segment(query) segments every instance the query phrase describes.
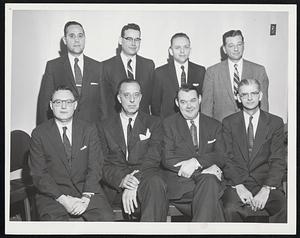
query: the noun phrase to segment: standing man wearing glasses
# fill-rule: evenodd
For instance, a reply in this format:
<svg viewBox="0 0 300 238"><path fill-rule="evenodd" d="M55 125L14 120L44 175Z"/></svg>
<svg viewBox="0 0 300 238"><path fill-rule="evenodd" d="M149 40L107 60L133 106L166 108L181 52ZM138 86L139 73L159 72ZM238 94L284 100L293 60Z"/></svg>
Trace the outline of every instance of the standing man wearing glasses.
<svg viewBox="0 0 300 238"><path fill-rule="evenodd" d="M42 81L38 98L37 117L37 125L53 117L52 111L49 107L49 102L51 95L55 88L61 85L65 85L72 89L73 92L78 99L78 105L74 115L80 119L90 122L96 122L106 117L107 113L107 103L103 92L105 91L102 76L102 64L90 58L83 54L85 46L85 33L82 25L79 22L72 21L65 23L63 41L67 48L67 53L58 58L47 62L46 69Z"/></svg>
<svg viewBox="0 0 300 238"><path fill-rule="evenodd" d="M160 67L155 70L153 94L152 99L152 109L151 107L152 114L164 118L178 111L178 107L176 107L175 102L176 93L180 87L184 84L192 85L196 87L199 94L202 94L202 87L205 73L205 69L203 66L193 63L189 61L189 57L191 49L191 43L189 37L184 33L177 33L172 36L170 45L169 50L169 57L168 63Z"/></svg>
<svg viewBox="0 0 300 238"><path fill-rule="evenodd" d="M284 158L284 125L281 118L266 112L259 108L259 103L263 97L261 90L259 81L254 79L242 79L238 86L238 94L237 96L243 107L243 111L238 112L227 117L223 121L223 134L226 147L225 160L226 158L226 165L223 171L225 178L229 183L223 197L225 217L228 222L241 222L248 216L255 216L256 211L265 209L270 215L269 222L286 222L286 200L282 186L282 179L284 175L286 166L286 162Z"/></svg>
<svg viewBox="0 0 300 238"><path fill-rule="evenodd" d="M53 112L54 118L43 123L33 130L30 145L30 157L29 164L34 185L37 187L36 204L40 219L44 221L66 221L80 217L87 221L113 221L113 215L112 210L99 183L102 175L103 156L100 142L95 125L93 127L88 123L73 117L75 111L78 104L70 88L61 86L56 89L53 94L50 103L50 107Z"/></svg>
<svg viewBox="0 0 300 238"><path fill-rule="evenodd" d="M148 114L150 113L150 108L152 93L153 82L154 64L152 60L142 57L137 54L140 48L141 40L141 31L138 25L133 23L129 23L123 27L121 31L121 35L118 42L121 48L121 52L115 56L105 61L104 62L104 71L105 83L108 87L110 89L106 91L107 95L108 101L110 104L109 108L114 115L121 108L118 108L119 105L116 98L118 85L123 79L127 78L137 80L140 84L143 97L140 103L140 110Z"/></svg>
<svg viewBox="0 0 300 238"><path fill-rule="evenodd" d="M244 38L240 30L231 30L223 34L223 49L229 58L208 68L205 75L203 86L203 96L201 108L202 113L221 121L227 116L240 110L241 106L237 99L237 86L240 81L245 78L256 78L260 83L263 95L260 105L263 110L267 111L269 110L268 97L268 89L269 81L264 67L255 63L243 59L244 45Z"/></svg>
<svg viewBox="0 0 300 238"><path fill-rule="evenodd" d="M166 186L161 176L160 164L161 158L162 129L159 118L149 115L139 110L139 105L142 99L140 84L137 80L129 79L119 82L117 98L122 107L121 112L99 124L99 133L102 142L105 158L103 172L104 185L110 202L113 204L122 204L124 211L130 217L133 215L138 217L138 220L145 222L162 222L166 220L168 209L168 204L166 196Z"/></svg>

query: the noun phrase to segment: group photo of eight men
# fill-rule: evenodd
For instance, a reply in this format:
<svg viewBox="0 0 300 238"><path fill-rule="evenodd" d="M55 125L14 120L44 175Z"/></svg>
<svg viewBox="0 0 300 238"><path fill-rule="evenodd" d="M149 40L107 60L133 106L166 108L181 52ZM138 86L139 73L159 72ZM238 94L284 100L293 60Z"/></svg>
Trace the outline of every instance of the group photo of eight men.
<svg viewBox="0 0 300 238"><path fill-rule="evenodd" d="M281 118L269 113L268 92L269 81L264 66L243 59L244 39L241 30L231 30L223 34L223 49L228 58L206 69L190 61L191 41L186 33L175 33L170 40L168 63L156 68L153 61L138 55L141 39L141 29L137 24L131 23L123 26L118 42L119 46L117 55L100 63L84 54L85 34L83 26L79 22L71 21L65 24L63 40L68 52L47 62L38 97L37 126L31 134L29 167L37 193L35 198L39 219L46 221L67 221L80 216L84 221L114 221L112 206L118 204L123 210L129 221L135 218L142 222L166 222L170 203L194 222L241 222L256 211L264 209L269 213L269 222L286 222L286 198L282 186L282 179L286 170L286 162L284 156L284 124Z"/></svg>

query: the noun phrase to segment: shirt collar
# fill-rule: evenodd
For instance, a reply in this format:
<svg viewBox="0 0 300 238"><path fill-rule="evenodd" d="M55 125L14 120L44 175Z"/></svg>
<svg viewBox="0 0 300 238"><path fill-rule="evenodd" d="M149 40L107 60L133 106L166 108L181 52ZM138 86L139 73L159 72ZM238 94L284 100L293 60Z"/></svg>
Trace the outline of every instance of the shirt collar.
<svg viewBox="0 0 300 238"><path fill-rule="evenodd" d="M174 62L175 68L182 70L181 69L182 64L184 66L184 70L187 71L188 69L188 60L183 64L178 63L175 59Z"/></svg>
<svg viewBox="0 0 300 238"><path fill-rule="evenodd" d="M76 56L76 57L71 54L68 52L68 55L71 65L74 65L74 59L77 58L79 59L79 62L83 62L83 53L78 56Z"/></svg>
<svg viewBox="0 0 300 238"><path fill-rule="evenodd" d="M133 124L138 114L138 112L137 112L132 116L128 117L122 110L120 113L121 120L122 119L123 119L127 121L128 121L129 118L132 118L132 122Z"/></svg>
<svg viewBox="0 0 300 238"><path fill-rule="evenodd" d="M237 64L239 69L242 67L243 62L243 58L241 58L238 62L234 62L229 59L228 58L228 63L230 68L234 68L234 65Z"/></svg>
<svg viewBox="0 0 300 238"><path fill-rule="evenodd" d="M199 111L197 115L194 119L192 119L196 125L196 122L198 125L199 119ZM192 123L191 122L190 123L191 119L186 119L186 120L188 123L188 124Z"/></svg>
<svg viewBox="0 0 300 238"><path fill-rule="evenodd" d="M70 132L72 129L72 124L73 120L71 118L71 121L66 123L63 123L56 119L55 120L55 121L58 127L62 130L63 127L67 127L67 128Z"/></svg>
<svg viewBox="0 0 300 238"><path fill-rule="evenodd" d="M256 112L252 115L253 119L251 120L258 120L258 119L260 115L260 110L260 109L256 111L258 112ZM249 114L245 111L243 111L244 117L246 121L248 121L251 115Z"/></svg>
<svg viewBox="0 0 300 238"><path fill-rule="evenodd" d="M134 67L136 60L136 55L135 55L131 57L126 56L122 50L120 54L123 64L126 66L125 68L127 68L127 64L128 60L131 59L132 61L132 67Z"/></svg>

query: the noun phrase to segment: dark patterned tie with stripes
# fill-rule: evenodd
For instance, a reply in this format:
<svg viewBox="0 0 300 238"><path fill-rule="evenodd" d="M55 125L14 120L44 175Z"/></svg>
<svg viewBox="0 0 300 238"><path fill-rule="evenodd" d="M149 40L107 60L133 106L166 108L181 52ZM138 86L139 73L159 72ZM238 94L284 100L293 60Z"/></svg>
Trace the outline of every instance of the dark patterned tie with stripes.
<svg viewBox="0 0 300 238"><path fill-rule="evenodd" d="M127 69L128 79L132 79L133 80L134 79L133 70L131 64L132 60L130 58L129 61L127 63Z"/></svg>
<svg viewBox="0 0 300 238"><path fill-rule="evenodd" d="M238 65L236 64L234 64L234 74L233 79L234 83L233 81L234 91L234 95L235 99L237 99L238 89L238 85L240 81L238 70L237 66L238 68Z"/></svg>
<svg viewBox="0 0 300 238"><path fill-rule="evenodd" d="M79 93L79 95L81 94L82 82L82 73L80 68L78 64L79 59L77 58L75 58L74 61L75 61L74 68L75 78L75 82L77 89Z"/></svg>

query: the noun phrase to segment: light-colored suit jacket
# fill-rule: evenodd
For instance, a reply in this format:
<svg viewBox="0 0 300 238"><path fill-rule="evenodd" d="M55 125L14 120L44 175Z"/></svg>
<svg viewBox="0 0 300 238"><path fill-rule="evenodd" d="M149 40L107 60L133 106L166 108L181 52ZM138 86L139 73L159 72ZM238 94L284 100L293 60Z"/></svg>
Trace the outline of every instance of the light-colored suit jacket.
<svg viewBox="0 0 300 238"><path fill-rule="evenodd" d="M225 60L208 68L205 75L202 92L203 96L201 106L201 112L220 121L221 121L227 116L239 111L237 104L234 98L230 76L228 64L228 60ZM269 82L264 66L245 60L243 60L243 68L242 75L241 79L249 78L256 79L260 82L263 95L261 103L261 109L265 111L269 111L268 96L268 88Z"/></svg>

